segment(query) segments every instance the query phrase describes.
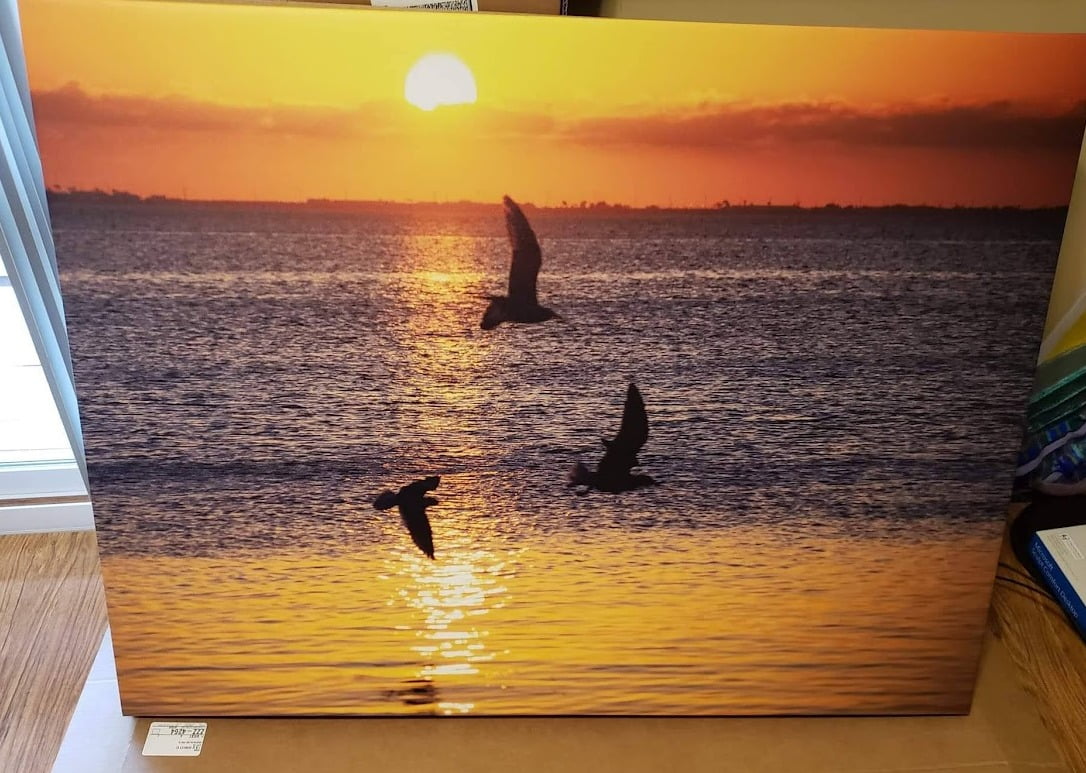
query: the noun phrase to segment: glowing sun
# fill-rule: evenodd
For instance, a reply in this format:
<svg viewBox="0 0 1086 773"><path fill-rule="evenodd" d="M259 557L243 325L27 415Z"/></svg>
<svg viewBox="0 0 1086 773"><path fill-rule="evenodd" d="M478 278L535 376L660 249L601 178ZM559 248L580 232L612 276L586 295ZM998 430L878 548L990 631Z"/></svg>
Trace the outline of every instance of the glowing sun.
<svg viewBox="0 0 1086 773"><path fill-rule="evenodd" d="M452 54L432 53L421 57L410 69L405 79L404 94L406 101L422 110L433 111L436 107L445 105L468 104L476 102L477 94L475 80L471 71L464 62Z"/></svg>

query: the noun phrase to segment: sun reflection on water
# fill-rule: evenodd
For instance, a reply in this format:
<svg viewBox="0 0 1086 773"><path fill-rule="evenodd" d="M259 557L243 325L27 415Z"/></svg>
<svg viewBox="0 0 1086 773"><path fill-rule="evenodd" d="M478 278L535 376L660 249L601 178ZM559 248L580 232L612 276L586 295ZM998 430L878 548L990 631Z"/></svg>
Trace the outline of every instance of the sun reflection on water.
<svg viewBox="0 0 1086 773"><path fill-rule="evenodd" d="M406 581L396 593L400 601L415 612L414 642L409 647L420 664L414 678L429 683L479 675L482 664L492 661L496 655L487 646L488 631L485 618L492 610L504 606L506 564L487 549L453 549L442 562L432 562L406 554L402 556ZM475 704L463 702L437 702L438 710L446 714L471 712Z"/></svg>

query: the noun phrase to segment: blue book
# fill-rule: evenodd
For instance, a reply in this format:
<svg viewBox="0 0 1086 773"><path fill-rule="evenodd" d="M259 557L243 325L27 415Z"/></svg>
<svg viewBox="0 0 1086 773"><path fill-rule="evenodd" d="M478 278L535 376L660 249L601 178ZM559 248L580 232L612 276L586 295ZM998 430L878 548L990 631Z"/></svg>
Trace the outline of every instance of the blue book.
<svg viewBox="0 0 1086 773"><path fill-rule="evenodd" d="M1086 560L1086 525L1073 526L1038 531L1033 537L1030 546L1030 552L1037 568L1042 574L1059 602L1064 608L1082 636L1086 637Z"/></svg>

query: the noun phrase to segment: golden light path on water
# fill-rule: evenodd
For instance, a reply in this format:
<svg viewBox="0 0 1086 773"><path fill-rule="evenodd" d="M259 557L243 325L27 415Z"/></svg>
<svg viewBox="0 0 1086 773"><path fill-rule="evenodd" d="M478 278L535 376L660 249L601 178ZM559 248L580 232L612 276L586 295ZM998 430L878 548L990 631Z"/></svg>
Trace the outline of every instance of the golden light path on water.
<svg viewBox="0 0 1086 773"><path fill-rule="evenodd" d="M422 237L409 253L424 258L415 271L407 276L398 302L410 310L396 344L404 354L404 370L421 373L419 378L405 380L412 393L402 398L432 407L421 415L416 428L421 438L441 438L445 452L455 454L462 462L481 455L481 447L468 437L457 443L448 416L462 416L457 424L462 430L471 424L462 418L464 409L481 408L485 397L472 388L484 357L480 345L463 334L464 307L476 297L471 291L484 278L461 258L467 253L465 241L454 236ZM475 703L436 700L435 680L444 677L467 677L479 674L479 664L493 660L495 654L488 651L484 616L505 604L500 598L507 590L500 578L507 564L491 553L454 540L441 546L442 562L434 562L412 552L402 557L411 580L396 592L397 599L423 615L423 623L412 632L418 641L410 648L425 663L398 696L407 704L425 705L433 700L443 714L469 713ZM485 504L478 495L466 494L457 498L458 512L483 512ZM445 518L431 510L435 520L445 525Z"/></svg>
<svg viewBox="0 0 1086 773"><path fill-rule="evenodd" d="M517 541L484 533L477 523L488 515L452 510L433 520L443 548L436 563L420 557L396 524L385 524L384 544L331 555L301 551L246 558L106 557L104 563L122 694L127 711L246 714L256 705L270 713L334 714L345 713L797 713L956 710L968 700L985 606L986 538L948 536L901 542L827 534L774 534L754 528L670 534L667 544L655 545L653 534L560 534Z"/></svg>
<svg viewBox="0 0 1086 773"><path fill-rule="evenodd" d="M414 633L420 641L410 648L427 664L420 669L418 677L430 685L435 678L454 675L471 676L479 673L479 664L494 660L495 654L488 651L484 618L491 609L501 608L505 603L498 599L507 589L493 574L501 572L503 565L483 551L475 551L448 565L430 565L418 560L413 584L401 589L399 596L425 615L424 627ZM473 703L440 702L437 707L444 713L467 713L474 707Z"/></svg>

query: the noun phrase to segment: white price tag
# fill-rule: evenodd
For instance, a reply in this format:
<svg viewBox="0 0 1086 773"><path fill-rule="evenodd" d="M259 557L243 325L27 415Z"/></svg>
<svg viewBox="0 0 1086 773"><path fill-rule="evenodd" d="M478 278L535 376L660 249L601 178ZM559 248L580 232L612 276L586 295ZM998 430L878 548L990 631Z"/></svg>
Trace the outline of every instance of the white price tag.
<svg viewBox="0 0 1086 773"><path fill-rule="evenodd" d="M143 756L198 756L201 752L208 723L156 722L152 722L150 726L143 750Z"/></svg>
<svg viewBox="0 0 1086 773"><path fill-rule="evenodd" d="M437 10L447 10L478 11L478 0L371 0L372 5L376 7L403 8L419 8Z"/></svg>

